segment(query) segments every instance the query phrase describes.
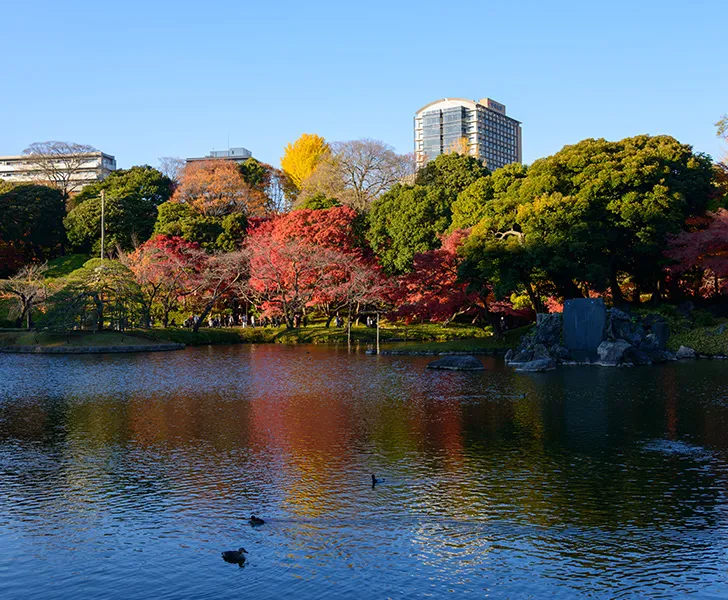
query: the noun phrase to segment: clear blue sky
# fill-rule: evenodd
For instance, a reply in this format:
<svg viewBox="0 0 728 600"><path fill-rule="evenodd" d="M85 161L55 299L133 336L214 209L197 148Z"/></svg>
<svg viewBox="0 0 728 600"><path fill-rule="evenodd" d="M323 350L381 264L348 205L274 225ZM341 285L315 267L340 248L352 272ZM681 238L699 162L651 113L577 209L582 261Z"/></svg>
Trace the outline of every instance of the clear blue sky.
<svg viewBox="0 0 728 600"><path fill-rule="evenodd" d="M717 158L725 150L715 136L714 123L728 108L725 25L728 21L727 0L527 1L434 2L401 0L356 2L144 1L45 1L5 3L2 10L0 97L0 154L18 154L32 142L56 139L90 144L116 156L119 167L148 163L156 166L159 156L200 156L229 145L247 147L260 159L278 165L283 146L304 132L317 133L332 141L367 137L384 140L402 152L412 151L412 119L417 108L440 97L492 98L507 105L508 114L523 122L524 163L587 137L614 139L642 133L669 134Z"/></svg>

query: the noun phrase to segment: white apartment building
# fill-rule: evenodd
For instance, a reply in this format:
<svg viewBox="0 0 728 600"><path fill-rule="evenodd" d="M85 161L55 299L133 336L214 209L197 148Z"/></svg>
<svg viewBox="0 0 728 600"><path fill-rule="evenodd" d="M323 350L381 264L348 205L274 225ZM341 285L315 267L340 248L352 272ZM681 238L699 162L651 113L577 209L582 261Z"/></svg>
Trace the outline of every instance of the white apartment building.
<svg viewBox="0 0 728 600"><path fill-rule="evenodd" d="M0 156L0 179L12 183L57 183L62 182L69 193L77 193L87 185L105 179L116 167L115 157L101 152L97 151L80 154L59 155L52 158L42 159L29 155Z"/></svg>
<svg viewBox="0 0 728 600"><path fill-rule="evenodd" d="M506 106L487 97L478 101L456 98L446 98L427 104L418 110L414 118L414 138L417 169L440 154L446 153L461 145L464 138L470 154L479 158L491 171L511 163L522 161L522 139L520 122L506 115Z"/></svg>

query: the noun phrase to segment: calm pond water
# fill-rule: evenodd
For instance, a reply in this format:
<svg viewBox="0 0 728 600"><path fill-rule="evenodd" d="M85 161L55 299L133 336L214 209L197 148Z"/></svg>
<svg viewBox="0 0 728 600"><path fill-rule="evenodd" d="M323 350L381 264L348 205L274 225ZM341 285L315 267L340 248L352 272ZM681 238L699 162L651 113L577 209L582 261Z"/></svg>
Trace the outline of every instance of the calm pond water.
<svg viewBox="0 0 728 600"><path fill-rule="evenodd" d="M548 374L515 374L498 359L486 359L484 373L425 372L426 358L373 356L317 347L239 346L189 349L174 353L104 356L0 356L0 596L4 599L105 598L353 598L489 597L494 598L728 598L728 364L706 361L629 369L565 368ZM220 551L244 546L250 553L244 568L222 562ZM267 522L255 529L246 522L252 512ZM372 490L370 473L386 480Z"/></svg>

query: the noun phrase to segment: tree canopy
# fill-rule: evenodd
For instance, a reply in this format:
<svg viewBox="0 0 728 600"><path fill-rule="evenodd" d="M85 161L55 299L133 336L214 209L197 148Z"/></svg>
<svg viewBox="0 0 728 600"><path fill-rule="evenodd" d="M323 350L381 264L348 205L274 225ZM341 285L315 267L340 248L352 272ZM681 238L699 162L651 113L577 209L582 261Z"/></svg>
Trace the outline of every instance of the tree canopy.
<svg viewBox="0 0 728 600"><path fill-rule="evenodd" d="M350 206L360 211L368 210L372 202L397 183L402 182L413 174L414 162L412 156L397 154L392 147L378 140L361 139L332 143L331 153L323 158L315 170L302 182L299 201L304 201L313 196L321 195L338 200L341 204Z"/></svg>
<svg viewBox="0 0 728 600"><path fill-rule="evenodd" d="M136 166L129 169L113 171L105 180L88 186L74 198L74 206L64 221L70 242L75 249L86 252L96 252L100 249L101 216L101 191L105 190L105 242L107 248L112 249L118 246L124 250L133 248L136 243L141 243L151 236L157 216L157 207L169 199L172 187L172 181L157 170L148 166Z"/></svg>
<svg viewBox="0 0 728 600"><path fill-rule="evenodd" d="M0 187L0 263L0 277L8 276L24 264L35 261L44 261L54 257L62 252L66 241L66 234L62 224L65 213L65 198L60 190L40 185L11 185L5 184Z"/></svg>
<svg viewBox="0 0 728 600"><path fill-rule="evenodd" d="M286 145L281 162L281 168L296 190L300 190L303 181L312 174L320 162L329 156L331 151L330 147L323 137L313 134L304 133L294 142Z"/></svg>
<svg viewBox="0 0 728 600"><path fill-rule="evenodd" d="M420 186L424 185L446 190L454 196L465 190L469 186L481 178L489 174L489 170L476 158L470 155L465 155L454 152L439 155L417 171L415 183Z"/></svg>
<svg viewBox="0 0 728 600"><path fill-rule="evenodd" d="M621 301L619 277L630 276L637 289L654 292L660 278L660 268L664 261L662 253L667 237L680 231L688 217L705 211L715 191L710 159L668 136L648 136L644 135L615 142L589 139L565 148L554 155L537 161L529 168L526 177L484 205L485 216L474 229L472 238L464 246L472 261L484 264L478 253L502 253L502 245L512 246L516 239L522 259L527 256L532 263L522 271L526 278L537 272L545 273L565 297L581 296L588 288L600 291L610 287L617 303Z"/></svg>
<svg viewBox="0 0 728 600"><path fill-rule="evenodd" d="M437 187L397 185L373 203L369 216L369 227L367 238L385 271L391 274L404 272L411 269L414 255L439 247L441 234L449 227L451 219L451 197L448 191Z"/></svg>

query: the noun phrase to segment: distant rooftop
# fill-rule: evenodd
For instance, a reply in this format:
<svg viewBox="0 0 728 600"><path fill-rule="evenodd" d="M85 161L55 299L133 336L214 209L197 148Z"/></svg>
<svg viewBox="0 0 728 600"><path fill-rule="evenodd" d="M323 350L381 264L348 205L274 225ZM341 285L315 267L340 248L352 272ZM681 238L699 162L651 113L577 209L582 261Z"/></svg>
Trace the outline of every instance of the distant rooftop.
<svg viewBox="0 0 728 600"><path fill-rule="evenodd" d="M237 147L235 148L230 148L226 150L212 150L207 157L191 158L187 158L186 161L189 162L221 159L226 160L231 160L237 162L242 162L252 157L252 152L243 147Z"/></svg>

